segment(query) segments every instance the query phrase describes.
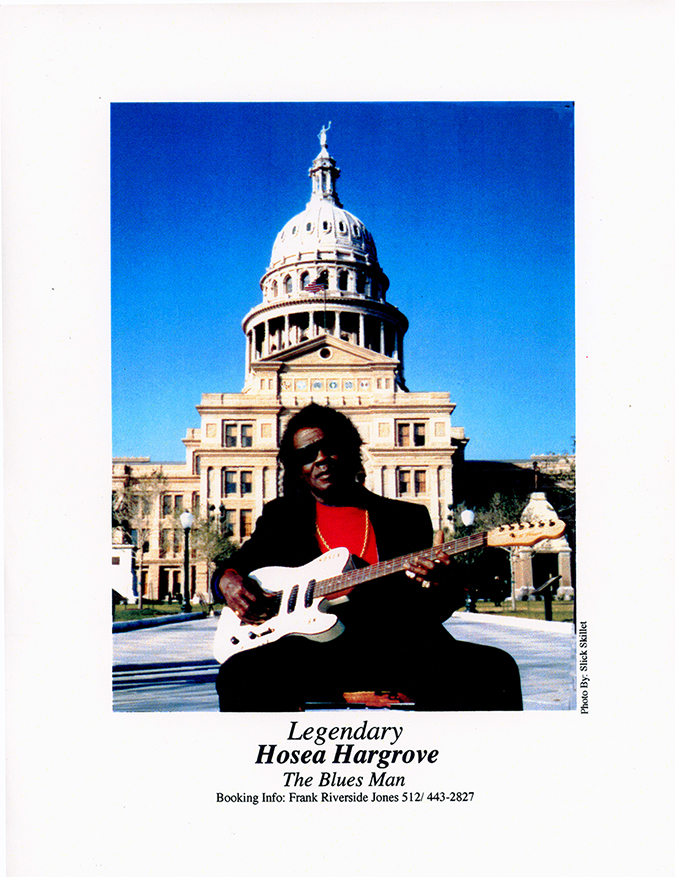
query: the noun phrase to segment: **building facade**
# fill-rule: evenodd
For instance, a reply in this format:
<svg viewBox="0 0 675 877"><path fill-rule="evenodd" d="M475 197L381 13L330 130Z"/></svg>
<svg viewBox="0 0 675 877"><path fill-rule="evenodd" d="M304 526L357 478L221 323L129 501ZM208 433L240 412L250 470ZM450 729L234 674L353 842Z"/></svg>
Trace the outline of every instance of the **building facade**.
<svg viewBox="0 0 675 877"><path fill-rule="evenodd" d="M403 313L386 299L390 283L379 263L375 242L363 222L343 208L337 193L338 168L327 148L326 129L320 133L321 148L310 169L311 191L306 208L287 222L275 239L268 268L260 281L262 301L243 318L242 328L247 338L244 387L240 393L204 394L197 408L201 426L187 430L185 463L156 463L143 457L113 460L113 492L118 496L131 493L136 544L142 547L138 582L147 598L161 599L182 589L183 563L183 535L178 518L183 509L192 510L199 522L210 514L221 520L237 543L249 537L264 504L279 495L281 478L277 463L277 448L286 423L293 414L311 402L338 408L351 418L361 433L367 487L380 495L421 503L428 508L435 528L446 526L448 507L454 503L453 468L462 461L466 440L463 429L452 424L454 406L447 392L410 393L404 376L404 337L409 325ZM192 549L190 592L208 594L209 568L198 547Z"/></svg>

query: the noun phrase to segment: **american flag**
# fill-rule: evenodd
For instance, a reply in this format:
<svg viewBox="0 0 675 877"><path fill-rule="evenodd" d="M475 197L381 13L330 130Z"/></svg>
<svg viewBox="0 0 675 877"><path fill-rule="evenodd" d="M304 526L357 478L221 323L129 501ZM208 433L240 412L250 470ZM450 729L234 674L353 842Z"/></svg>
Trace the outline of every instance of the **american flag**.
<svg viewBox="0 0 675 877"><path fill-rule="evenodd" d="M325 292L327 287L317 282L313 282L308 284L304 287L304 291L312 293Z"/></svg>

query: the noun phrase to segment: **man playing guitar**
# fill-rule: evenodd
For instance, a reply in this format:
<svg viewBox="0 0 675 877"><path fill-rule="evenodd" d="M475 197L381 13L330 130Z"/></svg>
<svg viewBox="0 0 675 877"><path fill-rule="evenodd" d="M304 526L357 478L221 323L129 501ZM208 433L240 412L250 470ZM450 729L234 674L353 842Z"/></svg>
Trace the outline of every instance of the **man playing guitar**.
<svg viewBox="0 0 675 877"><path fill-rule="evenodd" d="M221 711L297 711L312 703L346 704L345 692L396 692L422 710L522 710L519 671L511 656L501 650L455 640L441 624L464 602L465 592L451 558L440 549L429 556L406 559L401 570L330 602L328 609L340 622L320 636L288 635L257 648L233 654L222 663L217 682ZM289 574L327 552L344 546L361 567L429 549L433 535L430 517L424 506L382 498L362 487L361 437L352 422L337 410L312 404L298 412L289 422L280 445L279 458L284 474L284 496L267 503L250 539L228 560L229 569L217 568L212 581L215 599L223 601L252 639L269 631L269 621L279 610L279 597L263 590L248 574L263 567L286 567Z"/></svg>

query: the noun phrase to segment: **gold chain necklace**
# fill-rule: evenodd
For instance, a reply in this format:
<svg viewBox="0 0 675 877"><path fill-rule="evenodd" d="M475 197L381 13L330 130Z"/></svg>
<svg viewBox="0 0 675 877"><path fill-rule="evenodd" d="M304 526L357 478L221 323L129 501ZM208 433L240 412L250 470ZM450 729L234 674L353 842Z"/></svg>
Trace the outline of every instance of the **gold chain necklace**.
<svg viewBox="0 0 675 877"><path fill-rule="evenodd" d="M365 513L365 529L363 545L361 550L358 556L363 558L368 540L370 528L370 522L368 510L366 508ZM321 542L327 551L331 550L331 548L321 531L317 520L316 527L317 533Z"/></svg>

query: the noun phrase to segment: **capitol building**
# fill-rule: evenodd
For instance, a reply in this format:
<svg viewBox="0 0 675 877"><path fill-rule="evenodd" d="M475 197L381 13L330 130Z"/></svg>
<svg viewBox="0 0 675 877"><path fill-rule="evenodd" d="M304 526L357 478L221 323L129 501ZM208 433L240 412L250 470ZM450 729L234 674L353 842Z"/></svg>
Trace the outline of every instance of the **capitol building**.
<svg viewBox="0 0 675 877"><path fill-rule="evenodd" d="M447 522L447 506L453 502L453 463L462 456L466 441L463 430L452 425L453 405L447 392L410 393L405 386L404 337L409 325L405 315L388 300L389 280L379 262L374 239L362 221L343 207L336 186L341 173L327 147L326 130L321 130L321 148L309 171L311 185L307 207L284 224L272 246L269 266L260 281L261 301L242 320L246 340L245 382L241 393L204 393L198 406L201 427L187 430L185 463L161 463L162 489L137 507L138 515L146 514L147 538L142 574L144 595L155 600L179 590L182 577L182 533L177 515L186 508L202 519L208 512L224 520L235 542L248 538L264 504L281 491L276 451L286 423L295 412L311 402L337 407L354 421L363 439L366 486L378 494L426 504L436 529ZM126 482L141 483L161 467L146 458L115 458L113 465L113 490L119 493ZM196 592L208 593L207 562L195 552L191 581Z"/></svg>
<svg viewBox="0 0 675 877"><path fill-rule="evenodd" d="M406 386L404 350L408 319L389 299L389 280L379 262L375 241L363 222L342 206L337 185L341 173L328 149L326 128L320 131L320 150L309 169L309 202L281 228L272 247L269 265L260 281L261 300L241 321L246 338L245 381L240 393L204 393L198 406L200 427L187 429L185 463L154 463L148 458L116 458L113 462L113 491L117 494L139 488L131 525L142 545L141 586L145 597L159 600L183 590L183 534L178 517L185 508L193 512L198 523L210 515L240 543L249 536L264 504L278 495L282 486L276 453L285 425L293 414L311 402L338 408L355 422L362 437L366 487L384 496L426 505L435 529L448 525L448 507L454 503L453 470L464 460L465 431L452 423L454 407L447 392L409 392ZM193 546L191 561L191 593L209 595L208 560Z"/></svg>

